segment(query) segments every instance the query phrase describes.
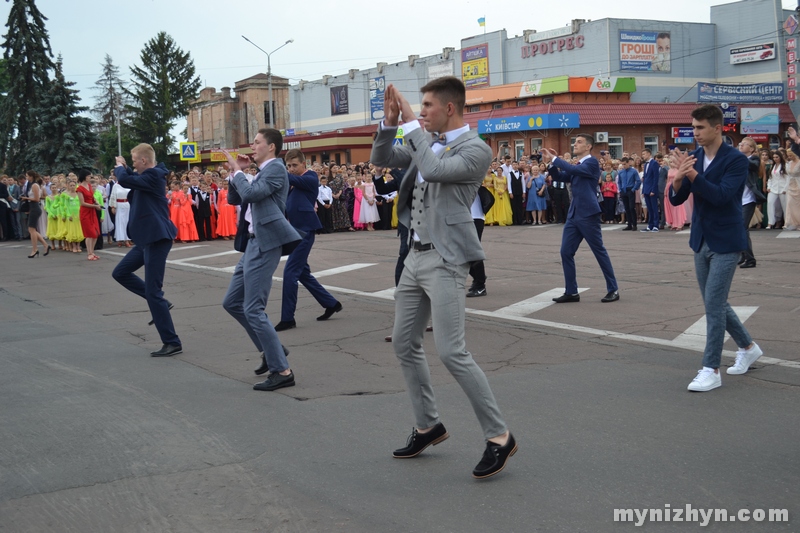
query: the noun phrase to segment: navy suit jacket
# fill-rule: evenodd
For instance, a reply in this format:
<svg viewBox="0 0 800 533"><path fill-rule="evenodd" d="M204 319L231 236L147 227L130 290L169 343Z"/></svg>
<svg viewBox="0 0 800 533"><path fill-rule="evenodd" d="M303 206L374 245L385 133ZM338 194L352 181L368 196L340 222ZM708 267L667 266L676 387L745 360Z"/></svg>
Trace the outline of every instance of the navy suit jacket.
<svg viewBox="0 0 800 533"><path fill-rule="evenodd" d="M313 232L322 227L314 208L319 191L319 179L317 173L308 169L302 176L296 176L289 173L289 182L292 187L288 195L286 203L286 216L293 227L306 232Z"/></svg>
<svg viewBox="0 0 800 533"><path fill-rule="evenodd" d="M176 239L177 229L170 219L169 214L168 201L166 197L166 176L169 172L161 162L155 167L146 170L141 174L137 174L127 167L115 167L114 173L120 186L131 189L127 197L130 207L130 211L127 232L135 244L142 246L164 239Z"/></svg>
<svg viewBox="0 0 800 533"><path fill-rule="evenodd" d="M651 158L647 164L647 168L643 175L642 184L642 195L650 195L650 193L658 194L658 186L660 166L654 158Z"/></svg>
<svg viewBox="0 0 800 533"><path fill-rule="evenodd" d="M577 165L573 165L560 158L554 158L550 165L560 170L559 181L572 182L572 200L568 213L567 218L581 217L585 218L595 216L601 212L596 193L601 171L598 161L595 157L591 156Z"/></svg>
<svg viewBox="0 0 800 533"><path fill-rule="evenodd" d="M708 168L703 172L704 151L702 147L690 153L697 159L694 169L699 173L693 182L684 176L680 189L676 191L670 186L669 202L673 205L681 205L691 192L694 196L694 207L689 245L695 252L699 252L704 241L714 253L734 253L747 249L747 236L742 220L742 195L748 175L748 160L746 156L727 144L723 143Z"/></svg>

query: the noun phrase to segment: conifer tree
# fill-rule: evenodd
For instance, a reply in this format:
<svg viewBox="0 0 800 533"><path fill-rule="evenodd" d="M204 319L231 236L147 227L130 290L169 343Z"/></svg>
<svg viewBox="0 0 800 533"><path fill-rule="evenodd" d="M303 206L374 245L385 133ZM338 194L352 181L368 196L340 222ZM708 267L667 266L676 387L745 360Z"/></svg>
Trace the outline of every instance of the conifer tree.
<svg viewBox="0 0 800 533"><path fill-rule="evenodd" d="M6 26L7 30L2 45L8 83L7 92L0 108L0 166L5 165L6 173L13 174L25 171L30 159L29 148L33 140L33 132L37 118L31 114L31 109L38 107L42 95L49 87L49 71L54 68L48 34L45 27L46 18L37 8L34 0L11 0L12 4Z"/></svg>
<svg viewBox="0 0 800 533"><path fill-rule="evenodd" d="M33 132L35 140L29 147L31 168L43 174L66 173L81 168L95 168L98 154L98 141L91 119L81 115L89 107L81 106L78 91L72 88L76 83L66 81L63 74L61 56L59 56L55 65L55 75L47 91L40 100L40 106L31 110L38 120Z"/></svg>
<svg viewBox="0 0 800 533"><path fill-rule="evenodd" d="M140 55L142 66L134 65L131 69L131 87L128 93L132 99L132 103L128 108L131 115L130 124L133 130L132 136L153 146L158 160L163 161L174 146L175 140L171 133L175 120L188 114L189 106L197 97L201 82L199 76L195 76L195 67L189 52L184 52L166 32L159 32L157 36L146 43Z"/></svg>
<svg viewBox="0 0 800 533"><path fill-rule="evenodd" d="M101 77L96 81L94 89L96 93L94 106L92 112L98 133L106 132L115 128L117 117L124 123L125 117L125 107L130 103L126 91L126 85L119 75L119 68L114 64L110 55L106 54L102 69Z"/></svg>

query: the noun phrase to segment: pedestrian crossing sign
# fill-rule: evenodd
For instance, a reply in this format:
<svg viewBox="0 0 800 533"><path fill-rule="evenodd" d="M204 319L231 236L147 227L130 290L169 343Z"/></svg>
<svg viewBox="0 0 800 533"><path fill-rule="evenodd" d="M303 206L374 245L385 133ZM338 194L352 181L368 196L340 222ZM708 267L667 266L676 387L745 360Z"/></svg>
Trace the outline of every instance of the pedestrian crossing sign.
<svg viewBox="0 0 800 533"><path fill-rule="evenodd" d="M184 143L180 143L180 161L193 161L199 159L198 156L197 143L193 142L188 142Z"/></svg>

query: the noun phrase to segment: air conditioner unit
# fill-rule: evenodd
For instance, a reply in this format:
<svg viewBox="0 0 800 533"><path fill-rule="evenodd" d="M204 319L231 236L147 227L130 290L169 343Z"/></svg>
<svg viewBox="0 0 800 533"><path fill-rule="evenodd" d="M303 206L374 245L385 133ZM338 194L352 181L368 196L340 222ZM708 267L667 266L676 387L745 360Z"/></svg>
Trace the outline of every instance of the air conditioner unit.
<svg viewBox="0 0 800 533"><path fill-rule="evenodd" d="M594 137L595 142L598 143L608 143L609 135L608 137L608 132L595 132Z"/></svg>

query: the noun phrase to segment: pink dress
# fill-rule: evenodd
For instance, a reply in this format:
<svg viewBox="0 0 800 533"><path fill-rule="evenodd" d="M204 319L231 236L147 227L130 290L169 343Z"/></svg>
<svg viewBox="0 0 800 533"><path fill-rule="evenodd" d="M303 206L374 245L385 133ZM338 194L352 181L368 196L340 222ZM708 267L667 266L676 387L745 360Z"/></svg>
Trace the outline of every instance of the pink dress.
<svg viewBox="0 0 800 533"><path fill-rule="evenodd" d="M686 223L687 217L687 213L684 205L673 206L669 200L669 191L674 179L677 174L677 169L670 169L668 173L665 194L665 199L664 206L666 223L673 228L682 228Z"/></svg>
<svg viewBox="0 0 800 533"><path fill-rule="evenodd" d="M354 207L353 214L353 226L357 229L363 229L366 225L359 222L360 216L361 205L363 197L363 192L357 187L353 189L355 197Z"/></svg>

